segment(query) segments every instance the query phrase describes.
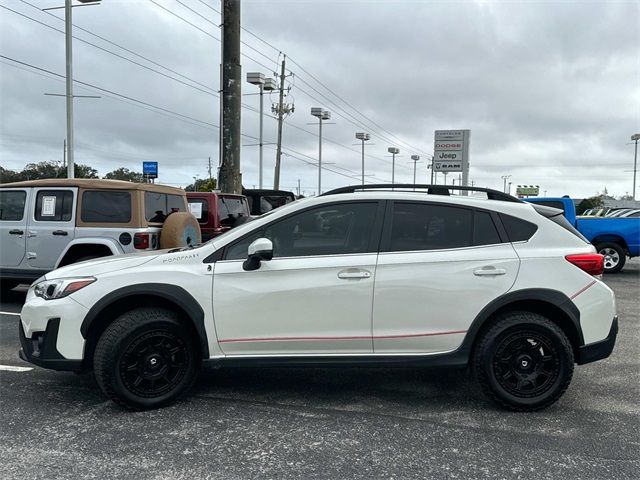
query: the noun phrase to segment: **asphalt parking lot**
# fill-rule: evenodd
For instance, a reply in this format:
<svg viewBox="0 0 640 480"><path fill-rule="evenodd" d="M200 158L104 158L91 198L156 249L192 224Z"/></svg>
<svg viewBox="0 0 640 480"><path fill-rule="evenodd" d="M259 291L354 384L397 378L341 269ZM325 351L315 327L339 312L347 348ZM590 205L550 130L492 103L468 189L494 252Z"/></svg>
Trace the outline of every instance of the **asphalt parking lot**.
<svg viewBox="0 0 640 480"><path fill-rule="evenodd" d="M219 369L206 365L193 393L184 400L160 411L128 413L103 397L91 375L77 375L34 368L27 371L0 371L0 478L216 478L375 478L636 479L640 477L640 261L634 260L622 272L604 279L616 291L620 328L617 345L610 359L576 368L572 384L561 401L544 411L530 414L504 412L485 400L466 372L454 370L390 369ZM17 323L25 288L19 289L0 302L0 316L0 365L30 367L16 357L19 346Z"/></svg>

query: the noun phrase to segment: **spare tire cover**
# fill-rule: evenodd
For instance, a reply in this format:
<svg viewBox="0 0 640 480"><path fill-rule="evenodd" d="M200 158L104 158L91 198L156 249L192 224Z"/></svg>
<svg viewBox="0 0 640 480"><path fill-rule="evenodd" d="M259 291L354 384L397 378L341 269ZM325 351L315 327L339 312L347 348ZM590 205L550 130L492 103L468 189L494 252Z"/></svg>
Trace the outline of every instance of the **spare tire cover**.
<svg viewBox="0 0 640 480"><path fill-rule="evenodd" d="M185 212L175 212L168 216L163 225L160 237L160 248L164 249L191 246L201 243L201 233L199 224L197 220L191 213Z"/></svg>

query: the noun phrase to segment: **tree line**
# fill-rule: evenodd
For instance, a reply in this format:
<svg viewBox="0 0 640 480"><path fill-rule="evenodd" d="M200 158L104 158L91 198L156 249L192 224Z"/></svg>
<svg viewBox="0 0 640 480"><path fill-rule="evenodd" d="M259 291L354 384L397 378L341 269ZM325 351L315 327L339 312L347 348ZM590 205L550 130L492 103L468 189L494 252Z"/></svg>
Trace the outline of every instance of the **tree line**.
<svg viewBox="0 0 640 480"><path fill-rule="evenodd" d="M49 161L27 164L21 171L9 170L0 166L0 183L8 183L31 180L35 180L51 178L66 178L67 174L67 169L60 162ZM120 167L108 173L101 178L105 179L129 181L139 183L145 182L144 175L140 172L132 171L124 167ZM185 187L185 191L213 191L216 187L216 179L196 179L195 182ZM74 174L75 178L99 179L98 171L90 166L76 163L74 166Z"/></svg>

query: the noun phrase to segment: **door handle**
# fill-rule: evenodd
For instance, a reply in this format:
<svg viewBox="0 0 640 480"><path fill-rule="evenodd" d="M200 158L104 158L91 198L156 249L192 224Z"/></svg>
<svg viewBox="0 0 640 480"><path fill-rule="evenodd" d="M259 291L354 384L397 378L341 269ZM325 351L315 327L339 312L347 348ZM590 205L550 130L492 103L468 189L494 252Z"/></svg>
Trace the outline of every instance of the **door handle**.
<svg viewBox="0 0 640 480"><path fill-rule="evenodd" d="M504 275L508 272L506 270L501 268L499 269L492 267L485 267L478 269L474 270L474 275L479 276L495 276Z"/></svg>
<svg viewBox="0 0 640 480"><path fill-rule="evenodd" d="M355 279L370 278L372 274L368 271L364 270L354 270L349 269L338 272L338 278L343 279Z"/></svg>
<svg viewBox="0 0 640 480"><path fill-rule="evenodd" d="M9 231L9 234L14 235L23 235L24 233L24 231L22 230L14 229Z"/></svg>
<svg viewBox="0 0 640 480"><path fill-rule="evenodd" d="M58 236L67 236L69 232L61 230L55 230L57 231L53 231L52 234Z"/></svg>

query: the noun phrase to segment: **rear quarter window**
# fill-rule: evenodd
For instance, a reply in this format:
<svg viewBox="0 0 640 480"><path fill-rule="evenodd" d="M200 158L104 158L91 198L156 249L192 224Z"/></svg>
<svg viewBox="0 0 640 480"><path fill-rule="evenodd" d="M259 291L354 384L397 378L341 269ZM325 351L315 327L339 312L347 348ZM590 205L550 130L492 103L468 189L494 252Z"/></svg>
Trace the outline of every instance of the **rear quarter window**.
<svg viewBox="0 0 640 480"><path fill-rule="evenodd" d="M519 218L500 213L499 215L502 223L511 242L528 241L538 229L537 225Z"/></svg>
<svg viewBox="0 0 640 480"><path fill-rule="evenodd" d="M82 222L89 223L127 223L131 221L131 215L132 211L131 204L131 196L130 192L122 191L85 191L82 196L81 215Z"/></svg>

